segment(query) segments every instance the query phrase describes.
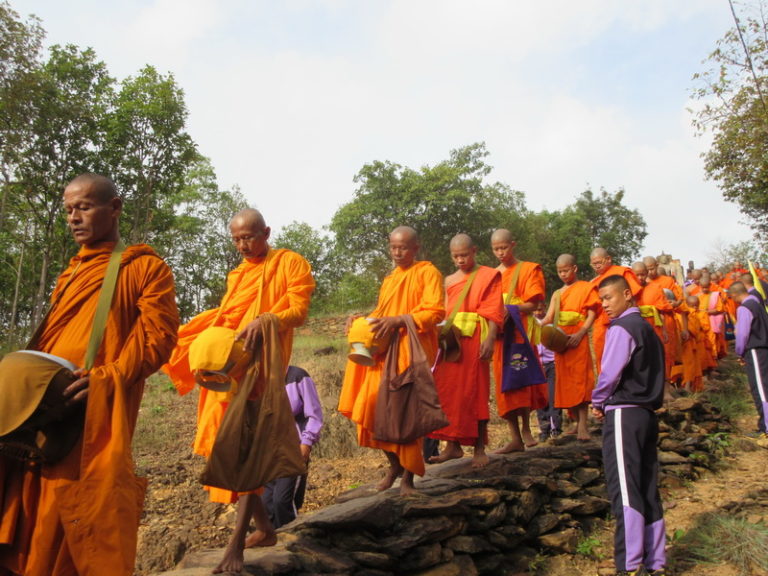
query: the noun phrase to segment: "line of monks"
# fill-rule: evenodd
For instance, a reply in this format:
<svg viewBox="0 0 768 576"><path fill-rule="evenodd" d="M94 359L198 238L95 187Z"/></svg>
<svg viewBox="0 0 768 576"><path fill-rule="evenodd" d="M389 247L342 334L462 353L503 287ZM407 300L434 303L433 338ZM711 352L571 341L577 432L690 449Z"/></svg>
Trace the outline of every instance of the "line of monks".
<svg viewBox="0 0 768 576"><path fill-rule="evenodd" d="M666 399L672 396L674 387L694 392L703 389L703 377L716 366L717 359L726 354L726 334L734 319L736 305L728 296L727 289L735 280L750 281L750 274L737 263L726 275L700 270L691 271L681 285L654 257L648 256L630 266L616 265L605 248L597 247L591 252L589 264L596 275L589 281L579 280L576 258L563 253L554 264L563 285L553 292L546 314L538 322L532 313L546 302L545 278L540 264L518 260L515 255L516 242L508 229L495 230L490 243L499 265L495 268L477 265L475 245L469 236L459 233L448 245L456 271L444 279L432 263L416 260L420 242L414 229L400 226L391 233L389 245L394 268L381 285L377 307L367 315L374 337L382 339L404 326L402 315L412 314L418 328L420 340L430 362L436 362L433 371L440 402L451 424L428 435L444 442L442 451L434 456L422 450L422 440L404 444L381 442L373 435L376 398L383 368L381 359L371 367L348 362L338 409L357 424L359 445L384 450L391 467L377 488L388 489L401 474L401 494L414 492L413 475L423 475L426 461L441 462L464 456L462 446L473 447L472 466L483 467L490 461L485 449L488 442L487 425L490 415L491 370L498 414L508 422L509 439L496 453L520 451L538 444L530 429L530 412L548 406L547 382L542 372L533 371L524 384L509 391L502 391L502 369L512 361L505 357L503 333L515 343L529 342L535 353L542 325L552 324L565 334L565 349L554 354L556 378L552 406L567 410L574 422L572 431L580 441L589 441L588 408L601 363L609 319L600 305L597 287L607 276L624 276L643 317L651 324L665 347ZM438 336L446 322L460 332L461 355L459 361L448 361L438 355ZM405 370L411 356L404 338L399 343L398 370ZM510 311L521 319L521 327L516 332L510 321Z"/></svg>

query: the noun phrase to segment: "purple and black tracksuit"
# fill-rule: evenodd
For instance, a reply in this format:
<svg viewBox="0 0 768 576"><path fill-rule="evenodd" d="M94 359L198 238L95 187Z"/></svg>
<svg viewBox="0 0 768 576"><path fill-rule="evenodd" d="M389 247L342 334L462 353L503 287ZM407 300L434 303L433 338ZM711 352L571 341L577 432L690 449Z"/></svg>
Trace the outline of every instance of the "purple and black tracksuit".
<svg viewBox="0 0 768 576"><path fill-rule="evenodd" d="M744 358L746 365L746 370L751 391L758 415L758 430L764 433L768 432L768 403L767 399L768 385L768 323L768 314L760 300L750 291L750 295L745 298L737 309L737 316L735 330L735 352Z"/></svg>
<svg viewBox="0 0 768 576"><path fill-rule="evenodd" d="M614 556L617 570L633 571L643 564L647 570L662 569L665 563L665 527L658 485L658 458L657 454L658 424L654 411L662 405L664 390L664 346L651 326L641 316L637 307L632 307L610 322L601 364L602 370L592 394L592 406L604 411L603 438L603 454L606 482L616 523Z"/></svg>

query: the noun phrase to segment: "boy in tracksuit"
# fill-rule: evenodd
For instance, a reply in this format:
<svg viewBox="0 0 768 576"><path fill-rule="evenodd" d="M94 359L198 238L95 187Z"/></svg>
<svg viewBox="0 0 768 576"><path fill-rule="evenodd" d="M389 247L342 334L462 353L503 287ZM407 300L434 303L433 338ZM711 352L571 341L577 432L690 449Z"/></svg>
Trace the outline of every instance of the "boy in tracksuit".
<svg viewBox="0 0 768 576"><path fill-rule="evenodd" d="M736 281L729 288L729 294L734 301L738 303L735 331L735 352L744 358L746 370L751 391L758 415L758 430L764 440L768 427L768 404L766 396L768 385L765 380L768 379L768 313L758 297L742 281Z"/></svg>
<svg viewBox="0 0 768 576"><path fill-rule="evenodd" d="M592 411L595 418L603 422L603 454L606 482L616 523L614 545L614 557L618 576L642 575L649 574L656 576L664 574L665 554L665 527L658 485L658 459L657 454L658 424L654 411L662 405L664 390L664 346L651 326L642 317L633 300L630 288L623 276L615 275L604 279L598 287L601 304L611 320L606 339L601 372L592 395Z"/></svg>

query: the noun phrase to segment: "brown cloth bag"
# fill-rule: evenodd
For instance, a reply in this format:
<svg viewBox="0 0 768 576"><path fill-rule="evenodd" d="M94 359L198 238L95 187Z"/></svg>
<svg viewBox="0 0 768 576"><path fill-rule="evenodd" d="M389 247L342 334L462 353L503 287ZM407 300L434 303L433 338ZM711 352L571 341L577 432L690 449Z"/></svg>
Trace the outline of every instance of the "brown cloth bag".
<svg viewBox="0 0 768 576"><path fill-rule="evenodd" d="M399 331L394 334L386 356L375 409L374 438L382 442L409 443L449 424L447 417L441 408L432 373L424 351L418 338L416 325L411 315L404 315L411 354L411 363L403 373L398 374L398 357Z"/></svg>
<svg viewBox="0 0 768 576"><path fill-rule="evenodd" d="M263 337L254 355L261 362L254 362L248 370L225 413L205 469L201 477L203 484L238 492L246 492L258 489L275 478L306 475L306 467L299 448L300 441L284 383L286 370L283 363L278 332L279 321L274 314L260 314Z"/></svg>

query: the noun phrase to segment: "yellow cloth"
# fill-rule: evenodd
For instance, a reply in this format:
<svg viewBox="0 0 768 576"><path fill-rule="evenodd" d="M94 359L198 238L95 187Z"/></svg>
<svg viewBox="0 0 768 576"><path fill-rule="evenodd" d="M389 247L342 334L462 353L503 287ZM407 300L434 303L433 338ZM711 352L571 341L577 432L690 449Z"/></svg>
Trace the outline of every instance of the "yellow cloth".
<svg viewBox="0 0 768 576"><path fill-rule="evenodd" d="M639 308L640 313L643 318L654 318L654 324L659 327L663 326L663 322L657 308L652 305L640 305Z"/></svg>
<svg viewBox="0 0 768 576"><path fill-rule="evenodd" d="M575 326L585 321L587 317L577 312L569 311L560 311L558 316L557 325L560 326Z"/></svg>
<svg viewBox="0 0 768 576"><path fill-rule="evenodd" d="M464 337L471 337L474 335L476 328L479 322L481 331L480 336L480 341L483 342L487 338L489 328L487 319L476 312L465 312L463 311L456 314L453 321L453 325L456 326Z"/></svg>

